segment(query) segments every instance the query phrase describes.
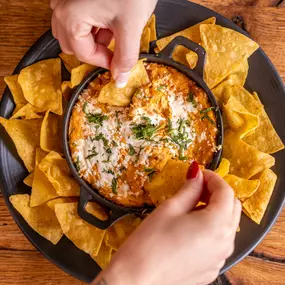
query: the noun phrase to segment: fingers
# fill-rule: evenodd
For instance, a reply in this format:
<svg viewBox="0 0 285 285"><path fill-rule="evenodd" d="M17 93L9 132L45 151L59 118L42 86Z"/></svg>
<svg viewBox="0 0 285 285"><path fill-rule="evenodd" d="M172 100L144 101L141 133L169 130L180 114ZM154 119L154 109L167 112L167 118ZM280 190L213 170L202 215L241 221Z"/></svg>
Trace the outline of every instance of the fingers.
<svg viewBox="0 0 285 285"><path fill-rule="evenodd" d="M220 176L215 173L211 171L206 170L204 173L204 179L206 188L209 194L209 201L206 209L212 212L217 215L226 217L231 218L234 207L234 203L235 199L234 197L234 193L232 189Z"/></svg>
<svg viewBox="0 0 285 285"><path fill-rule="evenodd" d="M94 35L95 41L95 42L104 46L108 47L110 43L113 38L113 32L108 29L99 29L99 31Z"/></svg>
<svg viewBox="0 0 285 285"><path fill-rule="evenodd" d="M137 62L139 54L140 43L141 33L142 35L143 26L135 26L130 23L124 23L119 23L114 29L114 35L116 46L113 59L111 65L112 76L116 82L116 86L119 88L125 87L128 81L131 69Z"/></svg>
<svg viewBox="0 0 285 285"><path fill-rule="evenodd" d="M232 223L234 228L237 229L239 225L242 211L242 207L241 202L237 199L235 199L234 204L233 214L232 216L233 218Z"/></svg>

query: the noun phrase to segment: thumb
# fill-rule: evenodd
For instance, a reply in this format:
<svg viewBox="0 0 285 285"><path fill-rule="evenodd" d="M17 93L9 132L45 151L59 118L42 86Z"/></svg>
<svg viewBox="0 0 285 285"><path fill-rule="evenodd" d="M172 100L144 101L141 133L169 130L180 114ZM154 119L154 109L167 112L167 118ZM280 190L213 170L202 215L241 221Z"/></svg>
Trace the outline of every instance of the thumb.
<svg viewBox="0 0 285 285"><path fill-rule="evenodd" d="M202 171L201 171L197 162L193 161L190 166L187 173L187 179L186 181L180 190L172 199L176 200L176 203L180 205L179 210L183 214L193 210L199 201L200 198L203 191L204 180Z"/></svg>
<svg viewBox="0 0 285 285"><path fill-rule="evenodd" d="M128 81L131 69L137 63L139 54L141 34L142 34L143 27L139 28L135 25L130 26L131 23L121 23L113 30L115 41L115 49L113 58L111 64L111 70L113 78L116 82L116 87L121 88L125 87Z"/></svg>

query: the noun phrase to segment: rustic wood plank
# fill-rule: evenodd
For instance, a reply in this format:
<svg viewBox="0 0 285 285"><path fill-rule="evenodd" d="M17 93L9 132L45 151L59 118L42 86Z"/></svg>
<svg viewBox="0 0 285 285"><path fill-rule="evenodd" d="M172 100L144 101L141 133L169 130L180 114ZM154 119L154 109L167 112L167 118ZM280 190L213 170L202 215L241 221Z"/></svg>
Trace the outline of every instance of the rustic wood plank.
<svg viewBox="0 0 285 285"><path fill-rule="evenodd" d="M280 260L285 261L285 210L283 210L283 211L278 219L276 223L268 234L258 247L256 248L254 252L259 255L271 258L273 260Z"/></svg>
<svg viewBox="0 0 285 285"><path fill-rule="evenodd" d="M1 254L1 249L26 250L32 250L36 251L36 250L30 243L23 234L14 221L7 208L1 193L0 194L0 233L4 233L0 235L0 256Z"/></svg>
<svg viewBox="0 0 285 285"><path fill-rule="evenodd" d="M253 257L249 257L245 259L245 260L234 267L230 271L226 273L226 277L227 277L231 285L284 285L284 281L285 263L277 263Z"/></svg>
<svg viewBox="0 0 285 285"><path fill-rule="evenodd" d="M26 284L33 285L65 285L69 284L76 285L81 285L85 284L68 275L52 264L39 253L37 252L22 251L0 250L0 284L3 285L28 285Z"/></svg>

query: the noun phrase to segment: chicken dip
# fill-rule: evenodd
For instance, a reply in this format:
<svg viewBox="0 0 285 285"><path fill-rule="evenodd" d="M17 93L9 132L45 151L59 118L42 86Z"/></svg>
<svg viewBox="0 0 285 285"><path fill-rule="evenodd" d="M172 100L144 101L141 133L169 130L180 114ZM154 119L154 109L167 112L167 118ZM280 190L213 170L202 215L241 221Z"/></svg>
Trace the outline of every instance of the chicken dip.
<svg viewBox="0 0 285 285"><path fill-rule="evenodd" d="M126 206L139 207L152 203L148 194L144 187L152 178L155 174L161 171L169 159L181 160L189 163L195 159L200 165L206 166L210 163L217 148L216 144L217 130L215 114L206 94L198 85L183 74L172 68L164 65L153 63L144 63L149 77L149 83L137 89L131 100L130 106L120 107L99 103L98 98L101 89L112 80L110 72L105 72L97 77L80 96L73 110L70 122L69 139L72 158L81 177L85 180L103 196L107 199L117 204Z"/></svg>

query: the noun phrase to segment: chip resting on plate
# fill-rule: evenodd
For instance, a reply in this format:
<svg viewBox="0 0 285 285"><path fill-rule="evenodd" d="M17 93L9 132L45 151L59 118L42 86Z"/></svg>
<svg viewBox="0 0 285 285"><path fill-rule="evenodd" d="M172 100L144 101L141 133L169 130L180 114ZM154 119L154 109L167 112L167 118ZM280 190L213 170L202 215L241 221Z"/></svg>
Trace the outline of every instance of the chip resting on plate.
<svg viewBox="0 0 285 285"><path fill-rule="evenodd" d="M46 110L36 107L29 103L26 104L18 109L17 112L13 113L13 116L9 119L15 119L19 118L26 119L38 119L43 117L42 113Z"/></svg>
<svg viewBox="0 0 285 285"><path fill-rule="evenodd" d="M137 64L132 68L128 83L126 87L122 88L116 88L114 80L105 85L101 90L98 99L100 103L105 103L110 105L119 106L129 106L132 97L137 89L141 86L149 83L149 78L146 70L144 64L144 60L139 60Z"/></svg>
<svg viewBox="0 0 285 285"><path fill-rule="evenodd" d="M258 101L254 99L252 95L243 87L238 85L233 85L228 87L227 87L224 94L224 102L225 102L232 96L233 96L251 113L258 116L261 114L264 108L262 104Z"/></svg>
<svg viewBox="0 0 285 285"><path fill-rule="evenodd" d="M129 215L124 217L118 221L111 227L106 231L105 241L108 246L117 251L120 247L126 240L129 236L140 224L142 220L141 218L137 217L134 215Z"/></svg>
<svg viewBox="0 0 285 285"><path fill-rule="evenodd" d="M200 26L200 30L202 45L206 51L207 56L206 61L204 78L209 88L213 88L227 77L240 61L249 57L259 48L258 44L253 41L247 37L233 30L216 25L204 24Z"/></svg>
<svg viewBox="0 0 285 285"><path fill-rule="evenodd" d="M69 55L62 52L59 55L59 56L62 60L66 68L70 73L71 71L71 70L79 66L81 63L76 57L75 55Z"/></svg>
<svg viewBox="0 0 285 285"><path fill-rule="evenodd" d="M253 132L259 126L260 122L259 117L253 114L248 112L246 108L233 96L231 96L228 101L224 104L223 109L224 114L228 125L230 129L236 133L242 138L248 134L249 133Z"/></svg>
<svg viewBox="0 0 285 285"><path fill-rule="evenodd" d="M228 174L223 179L231 186L234 191L235 195L235 197L242 201L252 196L257 190L260 184L260 182L258 179L252 180L245 179L238 177L234 175Z"/></svg>
<svg viewBox="0 0 285 285"><path fill-rule="evenodd" d="M227 159L223 158L222 158L220 163L218 167L215 171L218 175L222 177L226 176L229 172L230 167L230 163Z"/></svg>
<svg viewBox="0 0 285 285"><path fill-rule="evenodd" d="M30 103L35 106L42 109L47 110L49 109L56 114L61 115L62 113L62 103L61 80L61 60L58 58L54 59L49 59L40 61L22 69L18 77L18 81L22 88L25 99Z"/></svg>
<svg viewBox="0 0 285 285"><path fill-rule="evenodd" d="M186 175L190 164L177 160L170 159L166 164L162 171L154 175L152 179L149 183L145 185L145 189L149 192L151 200L155 205L159 205L164 201L174 196L184 183L186 180Z"/></svg>
<svg viewBox="0 0 285 285"><path fill-rule="evenodd" d="M18 106L22 106L28 103L24 96L22 89L19 83L18 82L18 76L16 73L15 75L3 77L5 82L8 86L13 97L13 99L16 105L16 109Z"/></svg>
<svg viewBox="0 0 285 285"><path fill-rule="evenodd" d="M174 38L178 36L182 36L187 38L192 41L199 44L201 41L200 33L200 29L199 29L201 24L215 24L216 18L212 17L204 21L188 28L182 31L176 33L167 37L160 39L156 42L157 46L156 52L160 51L167 46L167 44L171 42ZM185 47L180 45L175 48L175 49L173 53L173 59L187 66L189 65L192 69L196 66L198 59L198 58L197 54L191 51ZM187 53L188 54L188 58L186 58Z"/></svg>
<svg viewBox="0 0 285 285"><path fill-rule="evenodd" d="M63 105L65 106L68 101L70 100L72 93L71 82L69 81L65 81L63 82L62 83L61 87L63 98Z"/></svg>
<svg viewBox="0 0 285 285"><path fill-rule="evenodd" d="M102 269L105 269L110 262L112 257L112 253L113 249L110 246L106 245L105 241L103 240L98 254L94 256L95 255L91 255L91 256Z"/></svg>
<svg viewBox="0 0 285 285"><path fill-rule="evenodd" d="M255 130L255 132L243 138L244 141L250 145L255 147L256 148L260 151L265 153L272 154L284 149L284 145L282 141L276 131L264 109L263 109L259 117L260 121L259 127ZM258 98L257 94L255 93L256 98Z"/></svg>
<svg viewBox="0 0 285 285"><path fill-rule="evenodd" d="M63 117L61 116L56 115L52 113L48 110L45 115L41 126L40 140L40 144L41 148L47 152L49 152L53 150L57 152L62 153L63 152L62 143L62 123Z"/></svg>
<svg viewBox="0 0 285 285"><path fill-rule="evenodd" d="M38 207L30 207L30 196L27 194L19 194L17 195L13 195L8 198L14 207L21 215L28 224L39 234L54 244L57 244L61 238L63 234L62 230L59 223L53 210L52 210L45 204Z"/></svg>
<svg viewBox="0 0 285 285"><path fill-rule="evenodd" d="M64 196L62 197L71 196L79 196L79 184L75 180L72 175L69 167L65 159L60 156L57 152L51 151L38 165L39 169L44 173L49 181L55 189L58 196Z"/></svg>
<svg viewBox="0 0 285 285"><path fill-rule="evenodd" d="M48 207L52 209L54 212L55 210L55 206L58 204L75 203L79 202L77 197L60 197L58 198L57 198L50 200L46 203Z"/></svg>
<svg viewBox="0 0 285 285"><path fill-rule="evenodd" d="M13 141L16 147L18 153L25 165L25 166L29 172L33 171L35 163L35 155L36 149L40 144L40 128L42 121L41 119L27 120L13 120L15 119L8 120L0 117L0 122L3 126Z"/></svg>
<svg viewBox="0 0 285 285"><path fill-rule="evenodd" d="M145 27L142 34L141 38L140 47L140 52L143 53L148 53L149 51L150 38L151 34L150 28L146 27Z"/></svg>
<svg viewBox="0 0 285 285"><path fill-rule="evenodd" d="M84 63L79 66L71 70L71 74L70 87L73 88L80 84L83 80L90 72L94 71L97 67L89 64Z"/></svg>
<svg viewBox="0 0 285 285"><path fill-rule="evenodd" d="M235 85L243 86L245 83L248 73L249 66L248 63L247 59L242 59L231 72L224 80L224 81L211 90L219 104L220 106L224 99L224 95L226 88L230 86Z"/></svg>
<svg viewBox="0 0 285 285"><path fill-rule="evenodd" d="M230 173L239 177L243 178L248 179L267 168L272 167L275 163L274 157L268 154L259 151L255 148L242 141L239 136L240 135L228 130L225 133L223 151L223 157L230 161Z"/></svg>
<svg viewBox="0 0 285 285"><path fill-rule="evenodd" d="M56 216L65 235L80 249L92 256L98 255L105 234L105 230L99 229L91 225L79 217L77 210L77 203L66 203L64 204L55 204L55 210Z"/></svg>
<svg viewBox="0 0 285 285"><path fill-rule="evenodd" d="M39 147L36 148L35 162L35 166L37 166L40 162L47 154L47 152L46 152ZM24 180L23 182L28 186L32 187L33 182L34 178L34 171L28 175Z"/></svg>
<svg viewBox="0 0 285 285"><path fill-rule="evenodd" d="M245 209L245 213L255 222L258 224L260 224L266 210L276 183L277 179L276 175L273 171L269 169L265 169L258 177L260 181L260 185L257 191L248 199L243 203L243 208Z"/></svg>

